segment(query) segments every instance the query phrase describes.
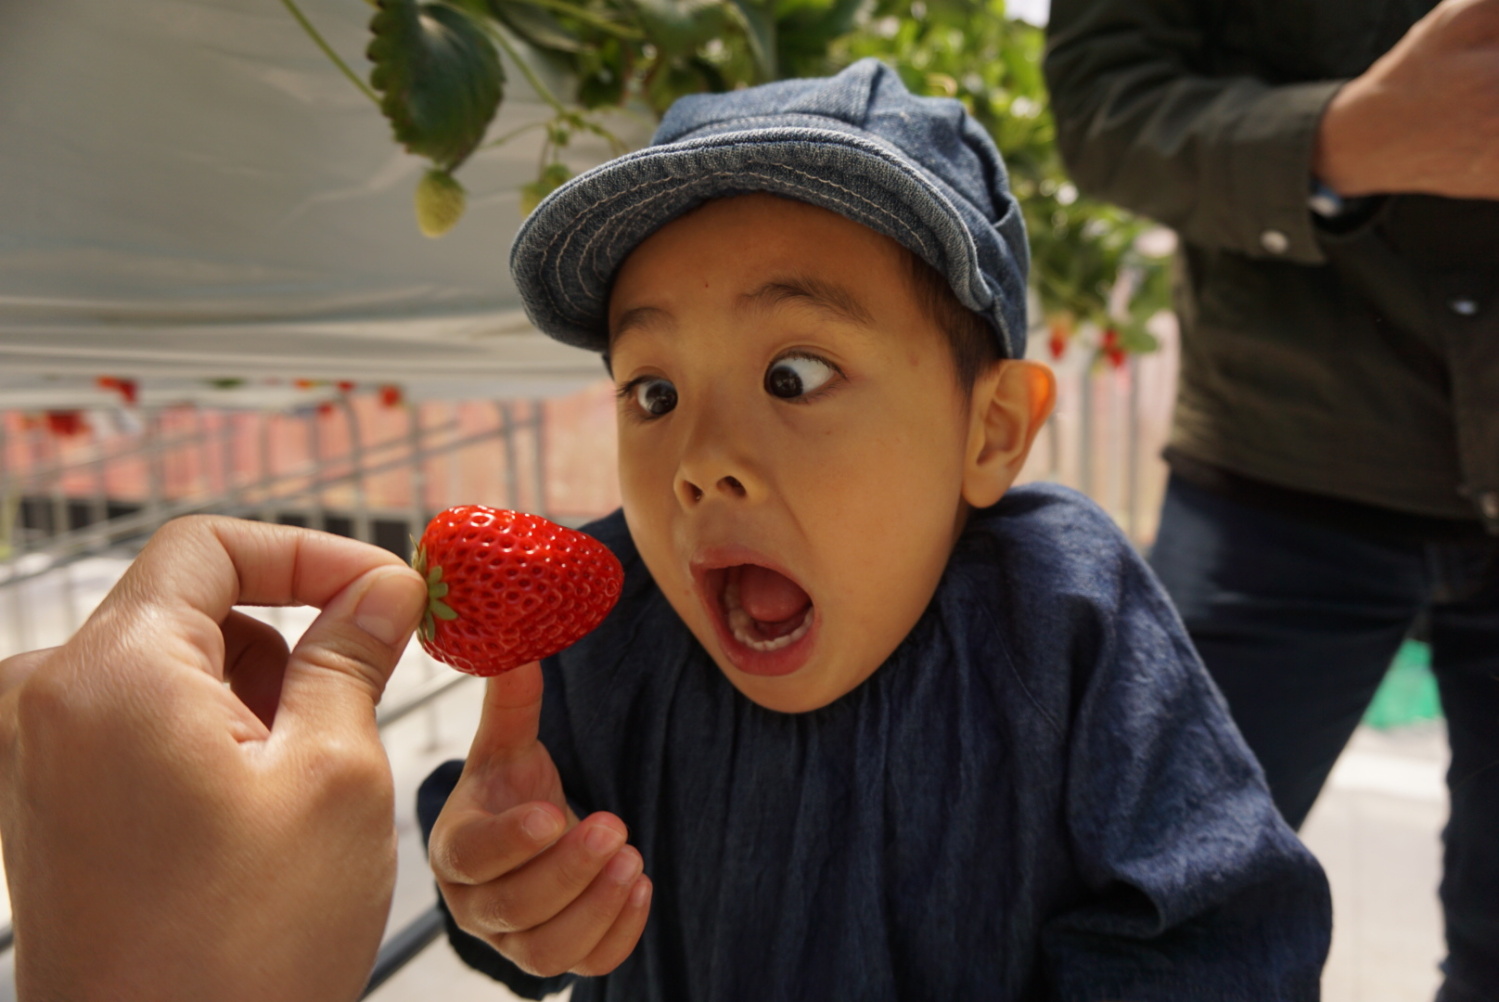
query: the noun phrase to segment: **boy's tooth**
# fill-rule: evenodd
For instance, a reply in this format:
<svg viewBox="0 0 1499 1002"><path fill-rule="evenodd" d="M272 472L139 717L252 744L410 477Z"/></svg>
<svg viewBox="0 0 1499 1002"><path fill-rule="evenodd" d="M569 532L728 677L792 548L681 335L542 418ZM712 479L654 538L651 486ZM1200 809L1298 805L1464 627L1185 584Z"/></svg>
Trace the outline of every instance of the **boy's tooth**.
<svg viewBox="0 0 1499 1002"><path fill-rule="evenodd" d="M753 619L740 603L738 579L731 575L724 585L723 602L730 631L738 642L758 652L770 652L786 647L805 636L810 627L812 612L810 605L805 610L802 621L794 631L780 637L768 640L756 640L752 633Z"/></svg>

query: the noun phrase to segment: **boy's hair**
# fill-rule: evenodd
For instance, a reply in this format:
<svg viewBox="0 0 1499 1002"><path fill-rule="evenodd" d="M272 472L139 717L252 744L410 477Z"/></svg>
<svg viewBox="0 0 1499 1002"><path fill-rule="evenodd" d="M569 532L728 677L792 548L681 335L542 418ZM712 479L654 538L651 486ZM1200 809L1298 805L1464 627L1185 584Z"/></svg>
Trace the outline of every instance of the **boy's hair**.
<svg viewBox="0 0 1499 1002"><path fill-rule="evenodd" d="M958 390L966 397L972 390L979 377L1002 358L992 327L979 315L962 304L943 275L914 253L902 247L912 291L921 310L936 324L947 340L951 352Z"/></svg>

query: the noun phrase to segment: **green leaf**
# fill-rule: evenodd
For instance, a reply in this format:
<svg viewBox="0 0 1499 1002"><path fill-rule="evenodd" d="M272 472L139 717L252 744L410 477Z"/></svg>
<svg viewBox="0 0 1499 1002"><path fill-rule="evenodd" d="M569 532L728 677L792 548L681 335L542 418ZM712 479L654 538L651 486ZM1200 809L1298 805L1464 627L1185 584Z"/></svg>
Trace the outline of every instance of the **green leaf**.
<svg viewBox="0 0 1499 1002"><path fill-rule="evenodd" d="M444 582L433 585L429 585L429 598L434 599L441 599L446 597L450 590L450 586Z"/></svg>
<svg viewBox="0 0 1499 1002"><path fill-rule="evenodd" d="M650 41L665 57L686 56L715 37L721 36L728 24L728 18L724 4L716 0L631 0L636 10L638 18Z"/></svg>
<svg viewBox="0 0 1499 1002"><path fill-rule="evenodd" d="M438 619L446 621L452 621L458 619L458 615L453 609L443 602L434 600L430 605L429 609L430 613Z"/></svg>
<svg viewBox="0 0 1499 1002"><path fill-rule="evenodd" d="M443 570L442 566L433 566L427 573L427 580L429 588L436 586L442 580Z"/></svg>
<svg viewBox="0 0 1499 1002"><path fill-rule="evenodd" d="M772 4L755 0L732 0L733 6L741 17L760 81L769 81L779 78L779 66L776 23Z"/></svg>
<svg viewBox="0 0 1499 1002"><path fill-rule="evenodd" d="M366 54L374 64L370 83L382 94L381 109L392 125L395 137L409 152L430 158L438 167L450 171L465 160L481 140L502 99L503 71L493 46L481 26L460 9L440 3L417 4L416 0L378 0L378 10L369 24L373 37Z"/></svg>
<svg viewBox="0 0 1499 1002"><path fill-rule="evenodd" d="M489 0L488 6L494 17L521 38L539 48L571 53L581 52L584 47L583 42L548 11L529 3L510 0Z"/></svg>

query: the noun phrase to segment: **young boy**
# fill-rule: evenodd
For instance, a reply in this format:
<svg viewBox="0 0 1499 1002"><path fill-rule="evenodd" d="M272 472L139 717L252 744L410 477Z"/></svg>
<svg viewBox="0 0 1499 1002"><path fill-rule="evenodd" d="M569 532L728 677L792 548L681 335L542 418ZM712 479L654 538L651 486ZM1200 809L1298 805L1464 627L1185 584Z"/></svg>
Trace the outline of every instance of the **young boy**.
<svg viewBox="0 0 1499 1002"><path fill-rule="evenodd" d="M598 630L559 656L493 680L468 763L448 763L423 785L420 809L456 949L470 963L532 999L572 984L573 999L1148 1000L1315 1000L1331 921L1320 868L1276 815L1260 777L1152 576L1107 518L1079 495L1051 486L1009 489L1053 401L1050 371L1024 360L1024 229L997 150L956 102L911 97L888 67L867 60L828 80L796 81L678 102L650 147L574 179L532 213L512 250L512 269L534 323L556 338L603 352L617 386L622 511L589 527L627 568L620 604Z"/></svg>

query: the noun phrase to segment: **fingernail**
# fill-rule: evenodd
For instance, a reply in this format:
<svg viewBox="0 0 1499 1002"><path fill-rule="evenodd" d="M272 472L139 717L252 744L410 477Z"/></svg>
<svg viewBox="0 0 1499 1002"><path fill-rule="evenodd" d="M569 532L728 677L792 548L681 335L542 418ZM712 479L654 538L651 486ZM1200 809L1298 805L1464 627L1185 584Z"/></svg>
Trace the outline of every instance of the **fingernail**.
<svg viewBox="0 0 1499 1002"><path fill-rule="evenodd" d="M623 884L633 881L643 869L643 862L638 853L631 851L620 851L610 862L606 868L606 873L610 880L616 883Z"/></svg>
<svg viewBox="0 0 1499 1002"><path fill-rule="evenodd" d="M619 849L624 841L624 836L615 829L602 825L595 825L588 833L585 838L585 844L589 851L600 856L612 853Z"/></svg>
<svg viewBox="0 0 1499 1002"><path fill-rule="evenodd" d="M378 577L369 587L356 608L354 619L360 629L388 645L394 646L402 642L414 628L420 611L417 583L409 575L399 572L391 572Z"/></svg>
<svg viewBox="0 0 1499 1002"><path fill-rule="evenodd" d="M652 890L652 884L647 880L640 880L632 890L628 900L629 906L636 908L642 908L648 903Z"/></svg>
<svg viewBox="0 0 1499 1002"><path fill-rule="evenodd" d="M558 830L558 820L554 815L542 808L536 808L528 813L522 823L523 830L532 840L541 841L552 838Z"/></svg>

